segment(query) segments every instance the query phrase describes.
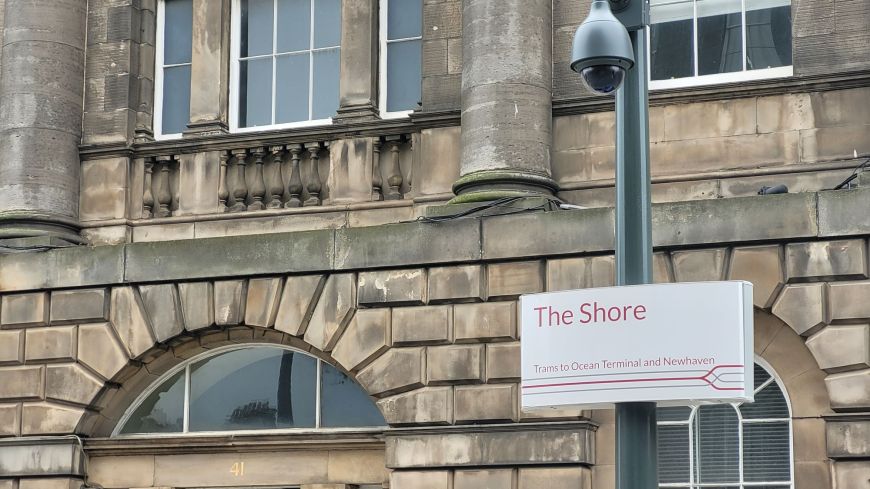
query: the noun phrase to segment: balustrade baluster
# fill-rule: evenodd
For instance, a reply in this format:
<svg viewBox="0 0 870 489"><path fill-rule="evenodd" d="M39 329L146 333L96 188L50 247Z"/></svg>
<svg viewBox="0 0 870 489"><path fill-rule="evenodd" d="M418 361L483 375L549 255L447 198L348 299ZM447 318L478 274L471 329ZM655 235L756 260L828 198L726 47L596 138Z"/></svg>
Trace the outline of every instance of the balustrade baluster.
<svg viewBox="0 0 870 489"><path fill-rule="evenodd" d="M322 189L319 172L319 153L322 149L319 143L305 143L305 149L309 151L310 156L306 171L303 176L309 196L304 203L304 207L313 206L317 206L321 204L320 193Z"/></svg>
<svg viewBox="0 0 870 489"><path fill-rule="evenodd" d="M255 169L254 181L252 182L250 191L252 202L248 205L247 210L252 211L265 210L264 198L266 191L263 168L265 152L265 148L258 147L251 150L254 157Z"/></svg>
<svg viewBox="0 0 870 489"><path fill-rule="evenodd" d="M232 192L233 203L229 210L231 212L241 212L247 209L246 203L248 192L246 180L246 165L247 151L243 149L232 150L232 155L236 157L236 172L237 178L235 183L235 187Z"/></svg>
<svg viewBox="0 0 870 489"><path fill-rule="evenodd" d="M300 155L304 147L300 144L287 145L291 155L291 175L288 184L287 190L289 197L285 205L286 208L299 208L302 204L301 197L303 189L302 179L300 173Z"/></svg>
<svg viewBox="0 0 870 489"><path fill-rule="evenodd" d="M270 180L269 191L271 199L267 207L271 209L282 208L282 196L284 187L283 182L282 171L284 150L284 146L273 146L269 148L273 157L273 171Z"/></svg>
<svg viewBox="0 0 870 489"><path fill-rule="evenodd" d="M154 158L147 158L144 163L144 177L143 200L143 207L142 218L148 219L153 217L154 195L152 185L153 185L153 181L152 177L154 165Z"/></svg>
<svg viewBox="0 0 870 489"><path fill-rule="evenodd" d="M403 178L401 172L399 158L399 147L404 141L404 136L399 135L397 136L387 136L385 139L390 151L390 155L388 159L387 172L387 183L388 187L383 195L386 200L399 200L403 198L400 188L403 182Z"/></svg>
<svg viewBox="0 0 870 489"><path fill-rule="evenodd" d="M170 168L173 160L173 156L158 156L156 159L160 167L160 172L156 195L157 199L158 209L156 215L159 218L171 216L170 206L172 202L172 197L170 187Z"/></svg>
<svg viewBox="0 0 870 489"><path fill-rule="evenodd" d="M380 159L381 153L381 138L375 138L373 142L373 164L372 187L373 185L372 198L373 201L381 201L384 199L383 190L383 179L381 171Z"/></svg>
<svg viewBox="0 0 870 489"><path fill-rule="evenodd" d="M220 171L219 178L218 199L219 201L218 212L223 213L227 212L228 208L227 204L229 196L227 181L227 169L230 156L229 151L221 151L220 156Z"/></svg>

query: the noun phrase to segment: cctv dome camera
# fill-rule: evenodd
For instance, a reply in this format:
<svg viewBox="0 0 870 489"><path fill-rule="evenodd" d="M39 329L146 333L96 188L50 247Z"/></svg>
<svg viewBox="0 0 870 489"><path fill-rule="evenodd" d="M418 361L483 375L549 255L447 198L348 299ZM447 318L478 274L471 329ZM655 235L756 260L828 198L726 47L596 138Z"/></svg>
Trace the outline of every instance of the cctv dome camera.
<svg viewBox="0 0 870 489"><path fill-rule="evenodd" d="M634 64L634 56L631 41L626 29L613 15L607 0L594 0L589 15L578 28L574 36L571 68L582 76L585 85L594 92L600 94L609 94L615 92L622 84L627 70L631 69Z"/></svg>

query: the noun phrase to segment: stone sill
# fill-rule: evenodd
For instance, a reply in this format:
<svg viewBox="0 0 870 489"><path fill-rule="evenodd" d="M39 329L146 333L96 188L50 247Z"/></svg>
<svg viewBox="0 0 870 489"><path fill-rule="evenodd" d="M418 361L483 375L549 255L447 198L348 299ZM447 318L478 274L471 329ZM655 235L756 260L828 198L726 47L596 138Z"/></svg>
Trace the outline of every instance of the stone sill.
<svg viewBox="0 0 870 489"><path fill-rule="evenodd" d="M0 292L55 288L91 287L125 283L140 283L241 276L295 274L387 268L587 254L610 254L613 249L613 208L602 208L465 219L437 223L411 222L373 226L105 246L68 248L40 253L20 253L0 256ZM657 204L653 206L653 238L656 248L664 249L713 246L724 243L735 244L798 241L870 234L870 189L762 196Z"/></svg>

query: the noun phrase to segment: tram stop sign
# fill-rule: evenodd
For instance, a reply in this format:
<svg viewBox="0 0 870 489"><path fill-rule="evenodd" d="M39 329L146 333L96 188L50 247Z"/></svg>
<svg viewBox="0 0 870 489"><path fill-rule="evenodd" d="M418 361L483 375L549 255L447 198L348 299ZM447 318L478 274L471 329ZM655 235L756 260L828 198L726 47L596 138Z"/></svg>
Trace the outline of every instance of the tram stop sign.
<svg viewBox="0 0 870 489"><path fill-rule="evenodd" d="M586 407L604 407L623 402L656 402L662 405L684 405L689 403L753 401L753 315L752 284L744 281L725 281L612 287L525 295L520 298L522 375L521 388L522 408L527 409L582 405Z"/></svg>

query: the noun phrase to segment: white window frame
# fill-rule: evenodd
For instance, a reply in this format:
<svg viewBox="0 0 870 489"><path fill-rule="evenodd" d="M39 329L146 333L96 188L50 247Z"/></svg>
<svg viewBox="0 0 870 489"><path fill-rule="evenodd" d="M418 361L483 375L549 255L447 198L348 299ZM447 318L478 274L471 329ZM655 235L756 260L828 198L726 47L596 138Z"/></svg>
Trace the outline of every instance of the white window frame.
<svg viewBox="0 0 870 489"><path fill-rule="evenodd" d="M173 67L186 66L192 66L192 63L185 63L168 65L164 65L165 33L165 21L166 11L165 4L166 0L159 0L157 7L156 32L155 69L154 112L152 122L153 133L155 140L169 140L182 138L183 133L167 134L162 133L163 112L164 78L164 69ZM189 107L188 109L188 119L189 117Z"/></svg>
<svg viewBox="0 0 870 489"><path fill-rule="evenodd" d="M771 68L751 70L746 70L746 4L746 0L741 0L742 32L742 71L705 75L698 75L699 57L697 46L697 0L692 0L693 16L693 64L695 75L687 77L663 80L651 80L651 73L652 60L651 55L651 25L645 28L647 51L647 78L650 90L658 90L677 89L703 86L792 77L794 74L793 65ZM789 3L793 6L793 0Z"/></svg>
<svg viewBox="0 0 870 489"><path fill-rule="evenodd" d="M383 119L391 119L406 118L415 111L412 109L391 112L387 110L387 101L389 88L387 67L388 65L388 45L393 43L416 40L420 40L422 45L422 38L423 28L421 25L420 36L388 40L388 18L389 0L379 0L379 105L380 117Z"/></svg>
<svg viewBox="0 0 870 489"><path fill-rule="evenodd" d="M243 60L272 58L272 121L275 121L276 103L276 78L277 74L276 63L279 56L308 53L309 59L308 114L310 120L248 127L239 127L240 89L240 64L242 60L240 56L241 39L241 0L233 0L231 16L232 23L231 34L231 53L230 74L231 78L230 95L230 132L241 133L325 125L333 124L333 118L313 119L313 106L314 72L313 61L315 52L338 49L340 57L341 43L341 38L338 46L333 46L321 48L314 48L314 13L316 0L311 0L310 4L309 33L309 49L289 52L276 53L277 33L278 26L277 1L273 0L272 53L266 55L250 56Z"/></svg>
<svg viewBox="0 0 870 489"><path fill-rule="evenodd" d="M744 403L729 403L736 412L738 425L739 482L729 483L695 483L695 462L693 424L700 404L690 404L691 413L687 421L665 421L657 422L657 425L666 425L688 426L689 446L689 483L660 483L657 487L661 489L691 489L709 487L733 486L742 489L749 489L760 486L785 486L794 489L794 445L792 404L782 380L768 362L756 355L755 362L763 367L771 377L754 390L756 394L773 382L776 382L785 399L788 412L788 419L779 418L761 419L754 418L750 420L744 419L739 408ZM744 482L743 453L743 442L744 424L779 423L787 422L789 437L789 468L791 477L789 481L749 482Z"/></svg>
<svg viewBox="0 0 870 489"><path fill-rule="evenodd" d="M324 364L329 364L305 351L284 345L266 343L264 344L251 344L229 345L212 349L207 352L188 359L166 372L144 390L127 409L112 431L111 437L118 438L196 437L201 436L262 434L313 433L368 432L381 433L388 426L362 427L321 427L321 414L322 402L321 393L322 369ZM313 358L317 362L316 379L315 414L315 427L251 430L189 431L190 400L189 395L190 390L191 366L196 363L233 351L250 348L273 348L283 350ZM183 403L183 426L181 432L159 433L144 433L122 434L120 432L141 404L160 388L173 376L184 371L185 389Z"/></svg>

